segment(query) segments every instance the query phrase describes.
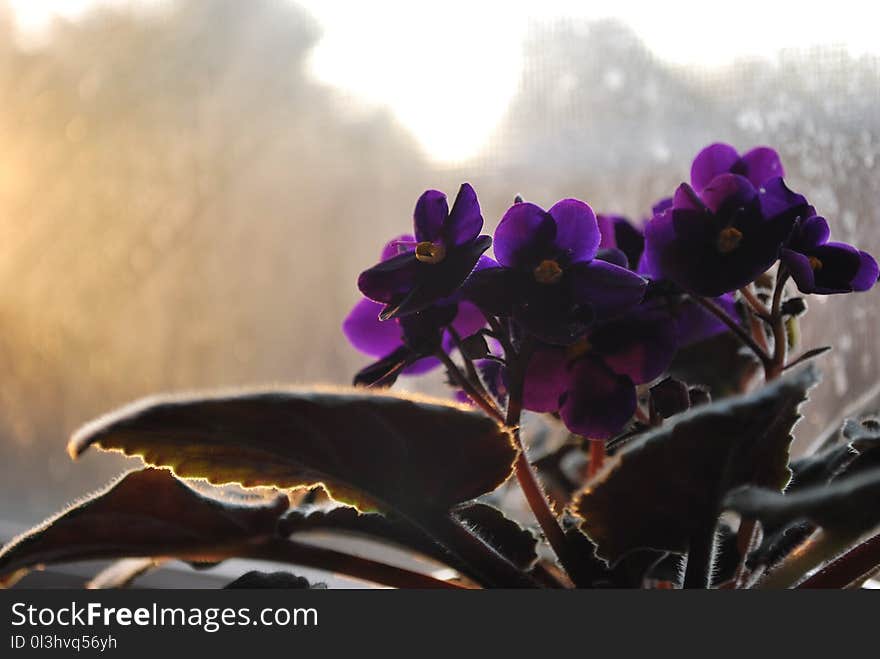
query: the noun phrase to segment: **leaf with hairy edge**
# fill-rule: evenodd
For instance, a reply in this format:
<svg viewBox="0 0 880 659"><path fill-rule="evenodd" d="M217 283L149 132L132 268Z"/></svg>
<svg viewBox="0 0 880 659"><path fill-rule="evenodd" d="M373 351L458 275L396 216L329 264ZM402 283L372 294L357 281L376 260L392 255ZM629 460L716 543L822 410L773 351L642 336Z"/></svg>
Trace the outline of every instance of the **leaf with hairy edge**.
<svg viewBox="0 0 880 659"><path fill-rule="evenodd" d="M327 585L322 582L312 584L306 578L297 576L290 573L280 571L268 573L254 570L245 574L223 587L228 589L327 589Z"/></svg>
<svg viewBox="0 0 880 659"><path fill-rule="evenodd" d="M583 519L582 527L597 546L597 556L613 562L632 549L647 548L677 552L687 552L690 540L710 518L717 515L720 500L729 489L744 484L755 484L782 490L790 479L788 460L792 429L799 416L798 410L807 393L818 381L818 374L811 365L752 393L701 406L672 419L661 427L634 440L606 462L603 468L574 500L573 511Z"/></svg>
<svg viewBox="0 0 880 659"><path fill-rule="evenodd" d="M279 524L279 532L283 535L292 535L313 531L327 532L334 534L359 536L396 545L424 555L467 572L467 567L456 565L454 559L439 545L418 529L403 520L376 513L361 513L350 507L338 506L330 509L292 509L286 513ZM457 508L452 512L471 530L521 570L529 570L537 559L535 535L504 515L500 510L482 503L472 503Z"/></svg>
<svg viewBox="0 0 880 659"><path fill-rule="evenodd" d="M129 587L137 578L162 565L164 559L149 558L125 558L114 562L94 576L86 585L86 589L119 589Z"/></svg>
<svg viewBox="0 0 880 659"><path fill-rule="evenodd" d="M453 506L494 489L509 477L517 452L508 433L493 420L473 410L443 401L353 390L251 391L229 395L149 398L84 426L72 438L67 449L75 458L92 445L141 457L147 464L170 467L180 476L206 478L210 483L299 488L322 484L334 499L367 510L422 512L445 512Z"/></svg>
<svg viewBox="0 0 880 659"><path fill-rule="evenodd" d="M37 565L96 559L140 557L175 557L190 560L219 560L229 556L233 548L274 536L278 519L288 506L287 497L281 496L261 505L236 505L207 497L196 492L164 469L147 468L127 473L104 490L82 501L14 540L0 551L0 576L12 574Z"/></svg>
<svg viewBox="0 0 880 659"><path fill-rule="evenodd" d="M759 487L742 487L728 494L724 502L724 508L772 526L779 526L799 520L808 520L819 527L772 569L760 583L760 588L788 588L800 582L812 569L830 561L880 529L880 467L840 477L824 485L810 487L785 495ZM824 579L839 587L843 587L880 567L880 553L878 546L869 543L833 562L824 576L804 582L806 587L817 587ZM843 582L834 584L836 580L842 578Z"/></svg>
<svg viewBox="0 0 880 659"><path fill-rule="evenodd" d="M880 467L839 478L825 485L809 487L786 495L760 487L742 487L728 494L724 501L724 508L771 525L776 525L801 519L808 519L829 532L840 533L852 538L876 530L880 525Z"/></svg>

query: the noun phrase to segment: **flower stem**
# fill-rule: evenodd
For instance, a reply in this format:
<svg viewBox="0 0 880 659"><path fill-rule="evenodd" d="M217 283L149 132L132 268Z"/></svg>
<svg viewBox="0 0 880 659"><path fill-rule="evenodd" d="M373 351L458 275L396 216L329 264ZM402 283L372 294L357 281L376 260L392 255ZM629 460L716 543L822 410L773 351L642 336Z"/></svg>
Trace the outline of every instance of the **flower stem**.
<svg viewBox="0 0 880 659"><path fill-rule="evenodd" d="M692 296L693 300L722 321L737 337L746 346L757 356L766 370L771 365L771 358L744 328L723 309L713 301L707 298L700 296Z"/></svg>
<svg viewBox="0 0 880 659"><path fill-rule="evenodd" d="M705 589L709 587L714 551L716 517L712 516L703 523L691 537L687 554L685 574L683 584L683 589Z"/></svg>
<svg viewBox="0 0 880 659"><path fill-rule="evenodd" d="M580 572L578 568L577 557L572 556L566 536L528 459L525 447L520 436L520 421L521 417L525 374L531 356L532 346L529 341L522 347L515 359L508 355L508 360L511 365L509 376L509 392L507 413L505 423L512 433L515 442L520 451L515 464L515 473L520 487L548 542L565 570L577 581L576 575Z"/></svg>
<svg viewBox="0 0 880 659"><path fill-rule="evenodd" d="M829 589L846 588L860 583L868 578L880 568L880 535L876 535L825 566L797 586L799 588Z"/></svg>
<svg viewBox="0 0 880 659"><path fill-rule="evenodd" d="M588 474L588 478L592 478L601 468L603 466L606 455L605 441L589 441L590 450L589 453Z"/></svg>
<svg viewBox="0 0 880 659"><path fill-rule="evenodd" d="M505 423L505 417L490 398L489 399L484 389L481 393L482 385L479 390L461 371L452 359L443 351L441 350L434 354L443 363L451 377L471 399L476 404L488 415L500 423Z"/></svg>
<svg viewBox="0 0 880 659"><path fill-rule="evenodd" d="M783 372L785 364L788 339L786 334L784 320L781 310L782 298L786 282L789 276L788 272L781 266L778 272L770 312L770 323L774 339L774 347L772 359L768 365L765 364L765 375L767 382L776 378Z"/></svg>

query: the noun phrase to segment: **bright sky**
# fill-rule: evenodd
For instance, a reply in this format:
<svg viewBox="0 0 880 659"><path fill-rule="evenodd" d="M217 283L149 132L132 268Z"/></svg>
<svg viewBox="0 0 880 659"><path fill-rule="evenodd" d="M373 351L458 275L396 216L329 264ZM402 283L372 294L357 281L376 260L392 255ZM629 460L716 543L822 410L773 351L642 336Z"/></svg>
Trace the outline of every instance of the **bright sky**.
<svg viewBox="0 0 880 659"><path fill-rule="evenodd" d="M808 0L739 0L719 3L702 0L616 0L602 3L576 0L433 0L299 0L320 22L325 35L313 54L311 66L317 78L364 99L367 103L388 106L434 160L449 162L464 160L478 152L503 114L516 89L522 68L521 49L531 21L566 17L591 19L616 18L629 25L658 57L675 64L708 67L724 65L739 57L772 57L778 50L826 45L843 45L856 55L868 53L880 55L880 40L876 36L880 8L868 0L836 0L822 3ZM31 34L38 34L54 15L74 17L93 4L158 5L164 0L9 0L21 28Z"/></svg>

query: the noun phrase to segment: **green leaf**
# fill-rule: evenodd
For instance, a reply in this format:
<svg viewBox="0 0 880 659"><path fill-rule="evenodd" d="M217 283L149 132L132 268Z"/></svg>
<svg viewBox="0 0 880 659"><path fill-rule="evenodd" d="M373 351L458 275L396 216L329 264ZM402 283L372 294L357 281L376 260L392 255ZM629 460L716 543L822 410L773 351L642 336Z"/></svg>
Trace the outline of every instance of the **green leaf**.
<svg viewBox="0 0 880 659"><path fill-rule="evenodd" d="M0 553L0 577L37 565L84 560L137 557L174 557L189 560L217 561L232 555L234 548L275 535L277 521L288 505L287 497L279 496L270 502L257 505L233 504L204 496L177 479L168 470L149 468L127 473L104 490L78 503L11 542Z"/></svg>
<svg viewBox="0 0 880 659"><path fill-rule="evenodd" d="M755 484L781 490L789 481L788 459L792 428L799 417L798 411L809 389L817 383L819 375L811 365L752 393L704 405L671 419L661 427L635 439L607 461L604 467L574 500L573 511L583 519L582 528L597 545L597 555L612 562L633 549L648 548L682 553L688 550L690 539L717 514L720 500L729 489L744 484Z"/></svg>
<svg viewBox="0 0 880 659"><path fill-rule="evenodd" d="M350 390L338 391L249 391L232 395L150 398L86 425L72 437L68 450L75 457L92 445L141 457L147 464L170 467L180 476L206 478L210 483L299 488L321 484L335 500L368 510L419 512L444 511L496 488L509 477L517 452L507 431L481 413L445 402Z"/></svg>

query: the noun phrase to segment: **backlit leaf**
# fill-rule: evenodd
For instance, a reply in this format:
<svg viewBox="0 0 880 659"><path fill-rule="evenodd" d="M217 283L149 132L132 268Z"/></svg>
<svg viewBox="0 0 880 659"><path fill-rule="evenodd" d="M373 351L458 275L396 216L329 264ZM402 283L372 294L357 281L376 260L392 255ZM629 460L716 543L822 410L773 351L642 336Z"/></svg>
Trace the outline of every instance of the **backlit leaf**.
<svg viewBox="0 0 880 659"><path fill-rule="evenodd" d="M349 390L333 391L249 391L230 395L151 398L129 406L89 424L75 434L68 447L74 457L93 445L142 457L147 464L170 467L180 476L205 478L213 484L238 483L245 486L308 487L321 483L336 500L367 510L442 511L496 488L510 475L516 451L507 432L481 413L441 401Z"/></svg>
<svg viewBox="0 0 880 659"><path fill-rule="evenodd" d="M210 498L198 493L164 469L149 468L127 473L104 490L75 504L70 508L14 540L0 551L0 576L37 565L84 560L137 557L174 557L189 560L217 561L229 556L232 548L273 536L276 530L277 520L287 507L287 498L282 496L261 505L238 505Z"/></svg>
<svg viewBox="0 0 880 659"><path fill-rule="evenodd" d="M808 391L819 380L816 372L810 365L753 393L701 406L669 420L661 427L633 440L607 461L604 467L575 499L573 511L583 518L582 528L597 545L597 555L612 562L629 550L647 548L677 552L687 552L690 537L717 512L721 498L731 488L744 484L755 484L780 490L787 484L791 474L787 466L792 428L799 417L798 410Z"/></svg>

